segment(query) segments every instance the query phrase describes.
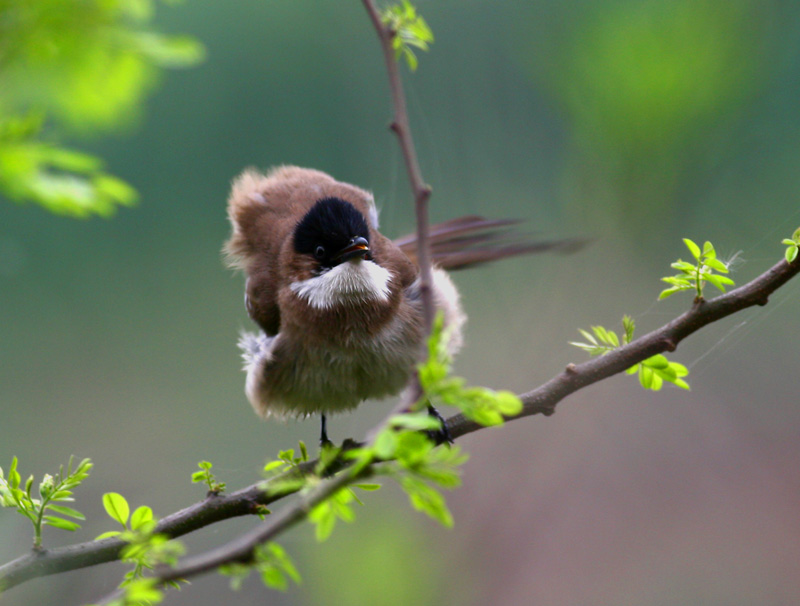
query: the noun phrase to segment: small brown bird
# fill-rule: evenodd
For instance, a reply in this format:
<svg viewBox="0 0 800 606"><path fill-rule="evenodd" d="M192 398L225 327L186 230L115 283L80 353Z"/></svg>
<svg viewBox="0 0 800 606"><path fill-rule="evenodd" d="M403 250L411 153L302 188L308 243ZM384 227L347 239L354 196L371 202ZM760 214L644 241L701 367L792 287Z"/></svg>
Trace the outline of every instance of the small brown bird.
<svg viewBox="0 0 800 606"><path fill-rule="evenodd" d="M415 262L416 238L408 237L393 242L378 232L378 216L371 193L336 180L321 171L283 165L263 175L248 169L234 181L227 209L233 230L225 249L230 265L244 270L246 277L245 309L262 330L244 334L240 342L247 372L246 394L257 413L264 417L302 417L316 412L322 415L321 442L327 442L325 414L352 409L366 399L387 397L403 390L424 346L423 315L418 267ZM521 253L568 246L567 242L500 245L497 230L514 221L491 221L476 217L465 217L431 227L431 239L434 262L432 292L436 308L442 311L449 336L448 348L452 354L460 348L465 317L457 291L444 268L457 268Z"/></svg>

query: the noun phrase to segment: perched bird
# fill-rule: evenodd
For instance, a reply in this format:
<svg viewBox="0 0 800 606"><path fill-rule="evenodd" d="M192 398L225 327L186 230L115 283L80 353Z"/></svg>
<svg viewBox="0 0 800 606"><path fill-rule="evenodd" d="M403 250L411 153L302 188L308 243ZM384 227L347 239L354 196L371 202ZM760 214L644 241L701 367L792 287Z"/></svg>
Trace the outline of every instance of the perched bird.
<svg viewBox="0 0 800 606"><path fill-rule="evenodd" d="M393 242L378 232L378 216L372 195L363 189L337 181L321 171L283 165L264 175L248 169L234 181L227 207L233 233L224 248L230 265L246 273L245 306L261 331L243 334L240 342L247 374L245 393L257 413L264 417L301 417L316 413L322 414L321 442L328 442L325 414L352 409L366 399L387 397L403 390L424 346L423 315L418 267L415 261L416 239L410 236ZM498 245L496 231L513 221L491 221L476 217L465 217L431 227L431 237L434 262L432 291L435 307L442 311L449 336L448 349L453 354L460 348L465 317L457 291L445 270L536 250L564 246L564 242Z"/></svg>

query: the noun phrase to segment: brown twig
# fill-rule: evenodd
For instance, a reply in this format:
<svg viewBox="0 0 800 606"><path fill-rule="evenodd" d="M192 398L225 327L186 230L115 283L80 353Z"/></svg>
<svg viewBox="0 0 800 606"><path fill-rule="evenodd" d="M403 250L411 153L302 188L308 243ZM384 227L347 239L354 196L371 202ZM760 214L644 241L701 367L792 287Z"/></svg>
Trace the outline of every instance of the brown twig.
<svg viewBox="0 0 800 606"><path fill-rule="evenodd" d="M783 260L750 282L725 294L708 301L702 299L694 302L692 308L669 323L607 354L577 365L571 364L561 373L539 387L519 396L523 402L523 412L517 418L538 414L551 415L560 401L570 394L586 386L624 371L635 364L659 353L675 350L678 344L688 336L707 325L748 307L766 305L770 295L800 271L800 259L790 264ZM447 419L448 430L454 439L482 428L482 426L468 419L462 413Z"/></svg>
<svg viewBox="0 0 800 606"><path fill-rule="evenodd" d="M402 81L392 42L396 32L384 24L376 7L372 0L362 0L368 14L378 35L383 53L390 86L394 115L390 128L397 136L402 152L415 203L417 251L417 259L420 269L420 286L426 332L430 333L435 313L432 295L432 276L429 237L428 203L431 193L431 189L422 178L410 129Z"/></svg>
<svg viewBox="0 0 800 606"><path fill-rule="evenodd" d="M58 548L31 552L0 567L0 593L30 579L87 567L118 560L126 543L116 538L99 540ZM210 494L203 500L160 520L155 531L173 538L178 537L222 520L258 513L259 508L280 499L294 491L268 493L266 489L269 483L262 481L230 494ZM277 477L275 481L283 481L295 474L312 474L317 462L311 461Z"/></svg>

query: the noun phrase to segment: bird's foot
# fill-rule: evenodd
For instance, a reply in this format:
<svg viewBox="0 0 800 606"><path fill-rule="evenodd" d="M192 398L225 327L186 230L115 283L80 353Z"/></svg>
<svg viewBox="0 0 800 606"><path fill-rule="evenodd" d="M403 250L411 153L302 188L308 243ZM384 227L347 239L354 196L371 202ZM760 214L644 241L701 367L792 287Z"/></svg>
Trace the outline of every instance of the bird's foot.
<svg viewBox="0 0 800 606"><path fill-rule="evenodd" d="M430 430L425 432L429 439L437 445L446 444L453 444L453 440L450 434L445 421L437 409L430 404L428 404L427 409L430 416L436 419L440 422L440 429L436 430Z"/></svg>

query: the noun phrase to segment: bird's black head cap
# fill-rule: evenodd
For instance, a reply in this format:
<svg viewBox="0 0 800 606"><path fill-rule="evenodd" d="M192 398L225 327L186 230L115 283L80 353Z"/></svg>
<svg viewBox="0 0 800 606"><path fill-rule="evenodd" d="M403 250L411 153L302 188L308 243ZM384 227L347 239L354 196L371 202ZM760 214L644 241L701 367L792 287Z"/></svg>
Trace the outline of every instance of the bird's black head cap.
<svg viewBox="0 0 800 606"><path fill-rule="evenodd" d="M294 233L294 248L297 253L311 255L317 259L322 267L332 267L343 259L337 258L338 253L350 246L356 238L362 238L369 244L369 230L364 216L350 203L335 197L329 197L317 201L296 226Z"/></svg>

